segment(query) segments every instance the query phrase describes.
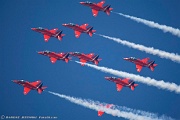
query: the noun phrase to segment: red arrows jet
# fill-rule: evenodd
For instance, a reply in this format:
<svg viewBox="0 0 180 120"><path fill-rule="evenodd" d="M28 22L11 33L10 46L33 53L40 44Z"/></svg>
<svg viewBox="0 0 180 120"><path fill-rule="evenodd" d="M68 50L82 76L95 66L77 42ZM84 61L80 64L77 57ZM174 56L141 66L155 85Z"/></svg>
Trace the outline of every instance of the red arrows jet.
<svg viewBox="0 0 180 120"><path fill-rule="evenodd" d="M104 111L99 110L98 112L98 116L102 116L104 113ZM109 108L110 108L114 105L112 104L108 104L104 107Z"/></svg>
<svg viewBox="0 0 180 120"><path fill-rule="evenodd" d="M80 2L81 5L82 3L82 5L90 7L92 9L92 13L95 18L97 16L99 11L103 11L104 12L108 15L110 15L110 11L111 12L113 8L110 8L110 5L107 5L103 7L103 4L106 2L104 0L100 2L96 4L97 3L87 2L89 1L84 2Z"/></svg>
<svg viewBox="0 0 180 120"><path fill-rule="evenodd" d="M44 55L49 57L52 63L54 63L58 60L62 60L66 62L67 64L68 62L71 58L69 58L69 53L59 53L51 52L46 50L46 51L37 52L40 53L38 54Z"/></svg>
<svg viewBox="0 0 180 120"><path fill-rule="evenodd" d="M34 82L30 82L22 80L12 80L13 82L23 86L24 88L24 95L28 94L30 91L31 90L37 90L39 94L41 94L43 90L47 88L48 87L42 86L44 84L39 80Z"/></svg>
<svg viewBox="0 0 180 120"><path fill-rule="evenodd" d="M111 82L115 82L116 83L116 87L118 92L122 90L123 87L128 87L132 89L130 90L134 90L135 87L139 85L137 84L135 84L135 82L131 80L128 79L130 78L126 78L122 80L123 79L112 77L105 77L105 79L111 81Z"/></svg>
<svg viewBox="0 0 180 120"><path fill-rule="evenodd" d="M58 40L62 40L63 36L65 36L65 34L62 34L62 31L59 31L58 28L57 28L50 30L40 27L36 28L30 28L34 31L39 32L43 34L44 36L45 43L46 41L47 43L50 37L54 37L58 39Z"/></svg>
<svg viewBox="0 0 180 120"><path fill-rule="evenodd" d="M99 61L103 59L99 59L99 55L94 55L94 53L87 54L76 52L70 52L70 55L74 56L79 58L81 63L83 63L80 65L84 66L84 64L88 61L92 62L97 65L98 65Z"/></svg>
<svg viewBox="0 0 180 120"><path fill-rule="evenodd" d="M140 72L142 68L143 67L147 67L151 69L151 71L154 71L154 68L158 65L153 63L155 63L155 61L148 62L149 58L145 58L141 60L139 59L134 58L136 57L131 57L129 58L125 58L123 59L131 62L132 62L136 64L136 68L138 72Z"/></svg>
<svg viewBox="0 0 180 120"><path fill-rule="evenodd" d="M84 24L80 26L76 24L70 23L68 24L62 24L63 26L73 29L75 32L75 37L78 38L80 37L81 33L85 33L90 34L88 35L92 37L93 33L97 30L93 30L93 27L88 27L87 29L88 24Z"/></svg>

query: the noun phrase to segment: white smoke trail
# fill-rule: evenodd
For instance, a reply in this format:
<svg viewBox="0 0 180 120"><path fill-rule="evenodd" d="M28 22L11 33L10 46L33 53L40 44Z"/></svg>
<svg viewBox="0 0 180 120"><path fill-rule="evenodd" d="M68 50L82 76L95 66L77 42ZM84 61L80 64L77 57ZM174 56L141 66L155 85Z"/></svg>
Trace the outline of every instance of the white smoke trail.
<svg viewBox="0 0 180 120"><path fill-rule="evenodd" d="M129 47L132 48L145 52L150 54L160 56L158 57L169 59L175 62L180 63L180 55L173 53L171 53L157 49L156 49L152 47L147 47L142 45L129 42L125 40L121 40L120 38L116 38L104 35L99 34L95 34L101 36L105 38L109 39L121 44Z"/></svg>
<svg viewBox="0 0 180 120"><path fill-rule="evenodd" d="M125 78L129 78L135 81L140 82L146 84L150 86L154 86L160 89L165 89L169 91L173 91L178 94L180 94L180 86L175 84L175 83L164 82L163 80L159 81L151 78L149 77L145 77L138 75L132 74L125 72L111 69L106 67L102 67L86 63L85 65L87 66L95 69L106 73L113 74L113 75ZM77 63L81 64L81 62L75 61Z"/></svg>
<svg viewBox="0 0 180 120"><path fill-rule="evenodd" d="M173 35L180 37L180 30L178 28L174 28L169 26L163 25L161 25L152 21L144 20L146 19L138 18L133 16L127 15L121 13L113 12L114 13L115 13L124 17L128 18L137 22L140 23L144 24L150 27L159 29L163 31L164 32L168 32L172 34Z"/></svg>
<svg viewBox="0 0 180 120"><path fill-rule="evenodd" d="M78 98L68 96L52 92L48 91L49 93L59 97L67 100L78 105L80 105L87 108L98 111L100 110L105 112L106 113L114 116L121 117L126 119L135 120L173 120L172 118L164 116L162 117L158 117L156 114L143 111L139 110L136 110L125 107L117 106L113 105L113 107L109 108L107 108L104 106L101 105L107 105L107 103L101 103L98 101L89 100Z"/></svg>

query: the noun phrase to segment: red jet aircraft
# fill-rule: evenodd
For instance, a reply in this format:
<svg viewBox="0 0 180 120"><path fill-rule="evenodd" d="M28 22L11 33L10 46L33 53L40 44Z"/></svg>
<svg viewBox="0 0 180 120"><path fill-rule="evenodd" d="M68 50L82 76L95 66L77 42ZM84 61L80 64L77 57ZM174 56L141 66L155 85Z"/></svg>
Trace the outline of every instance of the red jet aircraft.
<svg viewBox="0 0 180 120"><path fill-rule="evenodd" d="M98 65L99 61L103 59L99 59L99 55L94 55L94 53L87 54L76 52L70 52L70 55L74 56L79 58L81 63L83 63L80 65L84 66L84 64L88 61L92 62L97 65Z"/></svg>
<svg viewBox="0 0 180 120"><path fill-rule="evenodd" d="M88 35L92 37L93 33L97 30L93 30L93 27L88 27L87 29L88 24L84 24L80 26L76 24L70 23L68 24L62 24L63 26L73 29L75 32L75 37L78 38L80 37L81 33L85 33L90 34Z"/></svg>
<svg viewBox="0 0 180 120"><path fill-rule="evenodd" d="M138 72L140 72L142 68L143 67L147 67L151 69L151 71L154 71L154 68L158 65L153 63L155 63L155 61L148 62L149 58L145 58L141 60L139 59L134 58L136 57L131 57L129 58L125 58L123 59L131 62L132 62L136 64L136 68Z"/></svg>
<svg viewBox="0 0 180 120"><path fill-rule="evenodd" d="M104 113L104 111L99 110L98 112L98 116L102 116ZM112 104L108 104L104 107L109 108L110 108L114 105Z"/></svg>
<svg viewBox="0 0 180 120"><path fill-rule="evenodd" d="M51 52L46 50L46 51L37 52L40 53L38 54L44 55L49 57L52 63L54 63L58 60L62 60L66 62L67 64L68 62L71 58L69 58L69 53L59 53Z"/></svg>
<svg viewBox="0 0 180 120"><path fill-rule="evenodd" d="M115 82L116 83L116 87L118 92L122 90L123 87L128 87L132 89L130 90L134 90L135 87L139 85L137 84L135 84L135 82L131 80L130 80L127 78L123 79L123 80L119 78L113 77L105 77L105 79L111 81L111 82Z"/></svg>
<svg viewBox="0 0 180 120"><path fill-rule="evenodd" d="M48 87L42 86L44 84L39 80L34 82L30 82L22 80L12 80L13 82L23 86L24 88L24 95L28 94L30 91L31 90L37 90L39 94L41 94L43 90L47 88Z"/></svg>
<svg viewBox="0 0 180 120"><path fill-rule="evenodd" d="M40 27L36 28L30 28L34 31L39 32L43 34L44 36L45 43L46 41L47 43L50 37L54 37L58 39L58 40L62 40L63 36L65 36L65 34L62 34L62 31L58 31L58 29L57 28L50 30Z"/></svg>
<svg viewBox="0 0 180 120"><path fill-rule="evenodd" d="M92 13L95 18L97 16L99 11L103 11L104 12L108 15L110 15L110 11L111 12L113 8L110 8L110 5L107 5L103 7L103 5L105 2L106 1L102 1L96 4L97 3L94 3L86 1L87 2L80 2L81 5L82 3L82 5L90 7L92 9Z"/></svg>

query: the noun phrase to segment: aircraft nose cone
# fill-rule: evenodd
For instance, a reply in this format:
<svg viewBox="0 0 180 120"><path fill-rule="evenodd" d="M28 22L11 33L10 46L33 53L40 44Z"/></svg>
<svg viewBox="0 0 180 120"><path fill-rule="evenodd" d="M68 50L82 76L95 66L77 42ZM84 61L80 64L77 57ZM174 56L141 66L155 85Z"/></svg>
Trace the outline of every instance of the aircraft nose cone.
<svg viewBox="0 0 180 120"><path fill-rule="evenodd" d="M123 58L124 60L128 60L128 58Z"/></svg>
<svg viewBox="0 0 180 120"><path fill-rule="evenodd" d="M38 54L42 54L44 53L40 51L39 53L38 51Z"/></svg>
<svg viewBox="0 0 180 120"><path fill-rule="evenodd" d="M66 26L68 24L63 24L61 25Z"/></svg>
<svg viewBox="0 0 180 120"><path fill-rule="evenodd" d="M84 2L80 2L80 4L84 4Z"/></svg>
<svg viewBox="0 0 180 120"><path fill-rule="evenodd" d="M10 80L15 83L18 81L16 80Z"/></svg>
<svg viewBox="0 0 180 120"><path fill-rule="evenodd" d="M30 28L33 30L35 30L35 28Z"/></svg>
<svg viewBox="0 0 180 120"><path fill-rule="evenodd" d="M105 77L106 80L109 80L109 77Z"/></svg>

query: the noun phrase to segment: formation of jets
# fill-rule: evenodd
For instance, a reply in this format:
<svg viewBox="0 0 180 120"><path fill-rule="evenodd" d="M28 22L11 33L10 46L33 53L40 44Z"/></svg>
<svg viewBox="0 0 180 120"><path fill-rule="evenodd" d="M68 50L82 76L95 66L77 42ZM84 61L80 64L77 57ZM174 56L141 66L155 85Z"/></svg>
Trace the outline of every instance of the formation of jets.
<svg viewBox="0 0 180 120"><path fill-rule="evenodd" d="M96 66L102 59L98 57L100 56L93 53L91 53L87 54L78 52L68 52L66 53L62 52L58 53L49 51L45 50L47 51L41 51L37 53L46 56L48 56L51 62L51 63L55 63L57 60L61 60L66 62L67 64L71 58L71 57L75 57L79 58L80 61L82 66L84 66L86 62L91 62L95 64ZM41 86L44 84L39 80L34 82L30 82L22 80L12 80L13 82L23 86L24 88L24 95L28 94L31 90L37 90L40 95L47 87L45 86ZM94 28L90 26L86 23L86 24L79 25L77 24L69 23L67 24L63 24L61 25L72 29L73 29L75 33L75 37L78 38L80 37L81 33L85 33L92 37L92 35L97 31L92 29ZM43 34L45 42L49 42L47 41L52 37L56 38L61 41L64 35L66 34L62 34L62 30L58 30L58 28L53 29L49 30L46 28L39 27L37 28L31 28L32 30L40 33ZM118 92L122 90L123 87L128 87L132 90L134 90L138 85L132 80L131 80L128 78L123 79L114 77L105 77L106 80L113 82L116 84L116 88ZM109 15L113 8L110 7L110 5L103 6L105 2L104 0L100 1L102 2L97 3L87 2L89 1L84 2L80 2L82 5L90 7L92 9L92 13L95 18L97 16L99 11L102 11ZM136 66L137 71L140 72L144 66L150 68L151 71L154 71L154 68L158 65L154 63L156 62L154 61L147 62L149 61L149 58L145 58L141 60L134 57L130 57L128 58L124 58L124 60L129 61L135 64ZM104 113L104 111L99 110L98 112L98 116L102 116ZM110 108L114 105L110 104L105 105L106 108Z"/></svg>
<svg viewBox="0 0 180 120"><path fill-rule="evenodd" d="M54 63L58 60L62 60L66 62L67 64L71 58L70 56L69 58L70 54L73 58L74 55L74 57L78 57L80 60L82 66L84 66L86 62L92 62L96 65L98 65L99 61L103 59L101 59L100 60L99 55L96 55L93 53L86 54L78 52L69 52L65 53L61 52L62 53L57 53L46 50L47 51L41 51L37 53L43 55L44 55L49 57L51 62Z"/></svg>

